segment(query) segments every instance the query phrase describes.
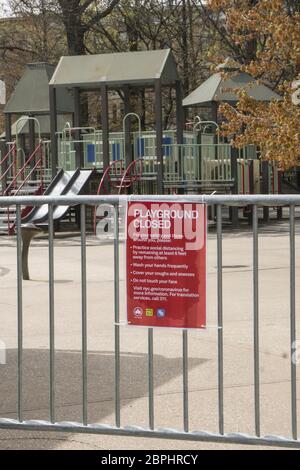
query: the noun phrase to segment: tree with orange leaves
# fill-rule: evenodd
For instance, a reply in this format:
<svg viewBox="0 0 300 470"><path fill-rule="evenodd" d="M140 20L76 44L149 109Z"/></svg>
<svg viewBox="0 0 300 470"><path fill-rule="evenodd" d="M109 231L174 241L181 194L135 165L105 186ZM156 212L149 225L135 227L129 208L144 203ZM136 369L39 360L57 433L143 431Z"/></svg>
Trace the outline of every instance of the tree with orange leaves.
<svg viewBox="0 0 300 470"><path fill-rule="evenodd" d="M255 101L249 97L245 91L237 92L239 99L236 108L227 103L220 105L220 112L224 118L222 129L223 135L230 136L234 145L241 146L251 143L260 147L262 158L276 161L283 170L300 164L300 117L299 82L295 81L300 79L300 2L293 0L208 0L205 7L212 17L217 14L223 16L222 34L227 34L236 50L243 51L235 56L233 47L233 57L241 62L241 70L245 71L274 89L282 96L282 100L265 103Z"/></svg>

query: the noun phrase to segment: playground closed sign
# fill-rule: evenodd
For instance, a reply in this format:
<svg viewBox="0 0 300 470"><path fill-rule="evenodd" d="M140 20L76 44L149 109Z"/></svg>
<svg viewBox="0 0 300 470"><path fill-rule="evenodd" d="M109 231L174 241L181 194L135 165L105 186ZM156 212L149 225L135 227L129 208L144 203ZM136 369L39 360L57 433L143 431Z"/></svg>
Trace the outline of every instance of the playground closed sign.
<svg viewBox="0 0 300 470"><path fill-rule="evenodd" d="M173 203L144 201L140 202L130 201L127 207L127 240L126 244L127 292L127 324L154 327L197 328L205 328L206 320L206 206L202 204L179 202Z"/></svg>

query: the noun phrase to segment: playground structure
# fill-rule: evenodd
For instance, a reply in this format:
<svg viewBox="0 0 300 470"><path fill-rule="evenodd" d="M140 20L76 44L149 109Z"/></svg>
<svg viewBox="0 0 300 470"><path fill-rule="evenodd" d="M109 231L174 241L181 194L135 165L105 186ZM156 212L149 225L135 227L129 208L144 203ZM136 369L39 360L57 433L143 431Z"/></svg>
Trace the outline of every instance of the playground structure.
<svg viewBox="0 0 300 470"><path fill-rule="evenodd" d="M46 188L54 182L59 171L74 172L81 170L93 170L94 177L85 190L92 194L119 194L126 193L149 194L209 194L215 192L222 194L277 194L281 192L281 174L275 164L260 160L258 149L250 145L241 149L235 148L219 136L217 120L216 92L207 98L212 104L212 119L203 122L197 114L188 124L184 123L184 106L195 106L201 98L197 90L182 101L181 85L171 51L163 50L76 57L63 57L55 70L49 71L45 64L31 65L25 74L25 82L21 79L5 110L6 124L6 143L2 142L0 161L0 193L4 196L33 195L43 194ZM130 89L153 89L155 124L155 129L142 129L141 118L130 109ZM22 116L14 125L15 140L12 140L11 115L24 114L26 105L20 102L20 97L30 85L28 73L43 73L44 86L40 92L44 97L43 110L31 107L26 117ZM100 91L101 101L101 129L81 126L81 91ZM123 127L119 132L109 132L108 90L117 90L123 93L124 103ZM162 87L169 87L176 92L176 128L163 130ZM0 208L0 232L14 233L14 214ZM43 114L49 121L50 138L41 136L39 116ZM20 130L26 121L29 127L29 152L25 152L24 140ZM58 123L62 113L69 113L71 117L59 131ZM238 211L232 209L231 220L235 227L238 222ZM96 220L96 210L92 220L95 231ZM133 121L137 122L138 130L133 129ZM263 217L268 220L268 208ZM229 102L235 101L232 95ZM267 99L275 98L269 94Z"/></svg>

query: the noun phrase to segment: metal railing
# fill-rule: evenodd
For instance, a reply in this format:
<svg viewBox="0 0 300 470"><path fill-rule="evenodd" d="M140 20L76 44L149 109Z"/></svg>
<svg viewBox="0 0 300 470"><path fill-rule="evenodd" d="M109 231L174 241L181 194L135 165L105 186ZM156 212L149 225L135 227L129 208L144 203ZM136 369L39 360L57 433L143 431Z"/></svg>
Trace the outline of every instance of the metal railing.
<svg viewBox="0 0 300 470"><path fill-rule="evenodd" d="M183 203L205 203L216 208L217 297L217 358L218 432L208 432L197 429L191 430L189 424L189 401L188 330L182 330L182 378L183 382L182 405L182 429L156 428L154 408L155 399L153 359L154 359L153 329L148 328L148 427L121 425L121 396L120 379L121 375L120 322L120 303L119 206L128 200L128 196L64 196L16 197L2 197L0 201L1 206L16 206L17 254L17 302L18 374L17 379L18 395L17 419L0 418L0 429L36 430L74 432L189 440L288 447L300 447L297 431L297 367L292 359L296 337L296 298L295 263L295 206L300 204L300 196L283 195L273 196L268 195L246 196L191 196L179 196ZM289 247L290 259L289 264L290 294L289 317L290 343L290 399L286 406L291 406L290 422L291 432L290 437L262 435L261 416L260 321L258 226L258 210L259 206L289 206ZM252 275L253 293L252 311L253 315L253 329L252 346L253 354L254 412L255 434L230 433L226 428L224 420L224 366L223 323L223 261L222 208L251 205L253 209L252 244L252 253L253 269ZM115 425L88 423L88 386L87 375L88 369L87 324L88 320L86 215L86 206L97 206L102 203L114 206L114 259L113 263L114 269L114 403ZM55 345L55 314L54 253L54 233L53 208L58 205L69 206L80 205L81 221L80 235L81 245L81 365L81 404L82 422L56 422L55 378L56 374ZM48 246L49 268L48 288L49 292L49 355L50 367L49 390L49 420L24 420L23 405L23 335L23 292L22 267L21 206L40 206L45 204L49 206ZM130 200L139 201L145 199L155 202L178 202L178 196L168 196L130 196Z"/></svg>

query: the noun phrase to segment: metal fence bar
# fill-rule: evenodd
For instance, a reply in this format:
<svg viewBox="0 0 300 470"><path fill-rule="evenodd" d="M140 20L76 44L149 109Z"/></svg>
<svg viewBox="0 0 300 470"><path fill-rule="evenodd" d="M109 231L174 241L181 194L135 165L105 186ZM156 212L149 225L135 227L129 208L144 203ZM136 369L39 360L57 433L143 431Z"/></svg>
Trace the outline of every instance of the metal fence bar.
<svg viewBox="0 0 300 470"><path fill-rule="evenodd" d="M153 328L149 328L148 331L148 377L149 399L149 427L152 431L154 428L154 378L153 355Z"/></svg>
<svg viewBox="0 0 300 470"><path fill-rule="evenodd" d="M115 418L116 426L120 427L121 418L120 417L120 323L120 303L119 280L119 207L117 203L114 208L114 298L115 320Z"/></svg>
<svg viewBox="0 0 300 470"><path fill-rule="evenodd" d="M257 437L260 437L260 382L259 359L259 298L258 275L259 277L258 268L258 216L257 205L254 205L253 208L253 323L254 345L254 393L255 415L255 432Z"/></svg>
<svg viewBox="0 0 300 470"><path fill-rule="evenodd" d="M293 439L297 440L297 369L296 362L293 357L296 340L296 299L295 276L295 206L291 204L290 209L290 330L291 352L291 405L292 433Z"/></svg>
<svg viewBox="0 0 300 470"><path fill-rule="evenodd" d="M48 210L49 212L49 226L48 233L49 247L48 251L49 259L49 333L50 363L50 419L51 423L55 423L55 334L54 311L54 233L53 210L53 206L51 203Z"/></svg>
<svg viewBox="0 0 300 470"><path fill-rule="evenodd" d="M184 431L187 432L189 431L189 400L188 377L188 332L185 328L182 333L183 345L183 419Z"/></svg>
<svg viewBox="0 0 300 470"><path fill-rule="evenodd" d="M18 396L17 400L18 404L17 406L18 412L18 421L21 422L23 421L23 295L22 272L22 246L21 223L21 206L17 204L16 209L16 218L17 240L17 312L18 346Z"/></svg>
<svg viewBox="0 0 300 470"><path fill-rule="evenodd" d="M224 394L223 361L223 293L222 250L222 206L217 204L217 274L218 307L218 394L219 416L219 430L220 434L224 434Z"/></svg>
<svg viewBox="0 0 300 470"><path fill-rule="evenodd" d="M87 361L87 289L86 282L87 278L86 273L86 210L85 205L81 204L80 209L81 238L81 297L82 307L81 311L82 317L82 420L84 425L87 425L88 420L87 389L87 370L88 366Z"/></svg>
<svg viewBox="0 0 300 470"><path fill-rule="evenodd" d="M66 422L53 424L43 421L28 421L21 424L17 420L0 419L0 429L16 429L21 430L62 432L81 433L104 435L138 437L162 439L171 439L187 441L210 442L214 442L247 445L275 446L285 448L300 448L300 440L297 441L278 436L269 436L258 438L247 434L235 433L222 435L210 432L200 431L187 433L167 428L160 428L154 431L138 426L127 426L123 428L115 427L107 425L96 424L85 426L79 423L70 423Z"/></svg>
<svg viewBox="0 0 300 470"><path fill-rule="evenodd" d="M257 205L269 206L273 207L291 205L300 205L300 195L248 195L198 195L184 194L180 196L180 201L188 203L205 203L214 205L221 204L225 206L236 206ZM98 205L102 203L115 204L126 202L128 198L126 195L101 195L97 196L85 195L71 196L64 195L60 196L18 196L17 202L19 205L34 206L40 206L46 204L51 204L63 206L73 206L82 204L89 205ZM157 202L162 201L162 195L130 195L130 201L135 201L148 200L152 202ZM9 196L3 196L0 200L1 207L8 206L16 206L16 201L15 197ZM173 202L178 200L178 196L170 195L163 195L164 202Z"/></svg>

